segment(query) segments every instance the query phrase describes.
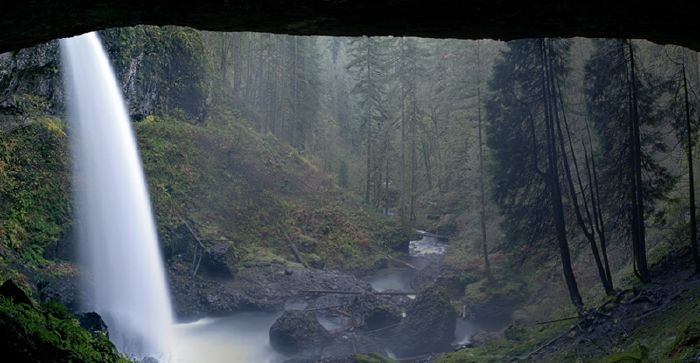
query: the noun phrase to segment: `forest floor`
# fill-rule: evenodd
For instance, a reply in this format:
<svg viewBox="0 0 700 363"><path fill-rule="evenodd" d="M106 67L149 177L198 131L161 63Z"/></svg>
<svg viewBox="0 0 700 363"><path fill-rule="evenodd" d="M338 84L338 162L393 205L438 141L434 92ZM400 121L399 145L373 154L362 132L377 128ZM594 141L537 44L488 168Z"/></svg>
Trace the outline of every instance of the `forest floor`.
<svg viewBox="0 0 700 363"><path fill-rule="evenodd" d="M608 297L597 307L586 311L580 319L565 319L535 324L529 327L511 326L506 330L503 338L480 347L465 349L443 356L438 362L474 362L531 360L541 362L567 362L571 361L600 362L700 362L700 276L693 275L694 267L690 262L689 253L687 249L670 254L652 267L654 282L620 291L614 296Z"/></svg>
<svg viewBox="0 0 700 363"><path fill-rule="evenodd" d="M599 307L588 311L575 325L540 347L529 356L535 360L564 358L568 359L577 358L587 361L600 359L607 362L632 361L660 361L693 362L700 361L700 275L693 275L694 266L689 264L690 258L688 250L683 250L667 256L653 267L653 283L618 292Z"/></svg>

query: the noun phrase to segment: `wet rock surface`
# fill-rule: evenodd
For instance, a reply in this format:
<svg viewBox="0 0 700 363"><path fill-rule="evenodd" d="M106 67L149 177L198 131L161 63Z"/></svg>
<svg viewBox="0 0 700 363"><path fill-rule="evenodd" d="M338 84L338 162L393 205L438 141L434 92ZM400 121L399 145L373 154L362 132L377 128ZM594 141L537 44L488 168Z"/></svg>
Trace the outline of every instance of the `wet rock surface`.
<svg viewBox="0 0 700 363"><path fill-rule="evenodd" d="M249 310L278 311L283 310L288 301L315 308L326 306L348 305L355 295L337 294L317 294L309 291L335 291L358 292L371 291L369 284L353 276L333 271L299 268L290 268L280 265L249 267L239 271L233 279L221 281L193 275L191 265L187 263L174 263L168 270L176 314L181 318L194 319L212 315L220 315Z"/></svg>
<svg viewBox="0 0 700 363"><path fill-rule="evenodd" d="M57 302L67 306L71 311L78 311L80 307L80 303L85 289L80 287L80 279L77 273L67 275L50 277L39 282L37 285L39 292L39 297L42 302Z"/></svg>
<svg viewBox="0 0 700 363"><path fill-rule="evenodd" d="M94 312L88 312L84 313L75 314L81 326L88 331L93 334L103 333L108 336L108 328L106 324L100 315Z"/></svg>
<svg viewBox="0 0 700 363"><path fill-rule="evenodd" d="M33 305L31 300L28 296L14 281L10 280L6 280L0 287L0 295L13 301L18 304L22 304Z"/></svg>
<svg viewBox="0 0 700 363"><path fill-rule="evenodd" d="M474 334L470 338L470 342L472 346L477 347L482 346L499 339L503 337L503 334L496 332L492 332L481 330Z"/></svg>
<svg viewBox="0 0 700 363"><path fill-rule="evenodd" d="M402 318L402 312L397 305L392 302L390 298L383 297L370 293L366 293L355 297L350 306L350 310L352 315L352 324L354 328L365 330L375 330L387 327L399 323Z"/></svg>
<svg viewBox="0 0 700 363"><path fill-rule="evenodd" d="M237 271L237 267L238 258L236 255L232 244L227 241L219 241L214 243L205 253L202 259L200 269L202 273L216 279L223 279L232 278Z"/></svg>
<svg viewBox="0 0 700 363"><path fill-rule="evenodd" d="M318 321L312 312L298 310L284 311L281 317L277 319L270 329L269 334L271 346L276 350L285 354L295 354L314 355L319 354L324 345L331 340L331 336Z"/></svg>
<svg viewBox="0 0 700 363"><path fill-rule="evenodd" d="M420 291L411 307L406 311L406 316L397 327L392 344L392 351L399 356L414 356L434 352L446 351L451 349L450 345L454 338L457 315L445 291L439 287L431 286Z"/></svg>

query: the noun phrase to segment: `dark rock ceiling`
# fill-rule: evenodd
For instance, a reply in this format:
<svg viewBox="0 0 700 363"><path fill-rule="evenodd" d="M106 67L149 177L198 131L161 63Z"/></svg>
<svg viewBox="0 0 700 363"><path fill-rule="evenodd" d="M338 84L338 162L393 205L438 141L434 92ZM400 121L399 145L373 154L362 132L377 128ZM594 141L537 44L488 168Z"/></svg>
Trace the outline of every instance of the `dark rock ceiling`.
<svg viewBox="0 0 700 363"><path fill-rule="evenodd" d="M662 44L672 43L700 50L700 22L698 18L700 4L698 0L637 1L624 0L354 0L91 0L10 0L0 4L0 52L18 49L53 39L105 28L141 24L188 26L208 30L247 31L313 35L408 35L441 38L462 38L469 39L488 38L505 40L530 37L570 37L575 36L598 37L643 38Z"/></svg>

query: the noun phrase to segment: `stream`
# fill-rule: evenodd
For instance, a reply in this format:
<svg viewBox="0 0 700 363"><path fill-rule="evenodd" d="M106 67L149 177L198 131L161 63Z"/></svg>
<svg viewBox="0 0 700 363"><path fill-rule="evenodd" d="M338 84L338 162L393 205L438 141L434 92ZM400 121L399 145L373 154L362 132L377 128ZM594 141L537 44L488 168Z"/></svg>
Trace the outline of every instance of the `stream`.
<svg viewBox="0 0 700 363"><path fill-rule="evenodd" d="M380 292L385 291L415 291L421 287L421 272L428 268L433 268L437 270L442 263L442 259L447 249L447 243L443 242L436 236L421 230L416 231L421 238L417 240L413 240L409 242L409 254L401 260L417 268L391 266L378 270L368 281L375 290ZM459 346L469 343L472 335L481 329L474 321L458 317L456 322L455 337L453 344Z"/></svg>
<svg viewBox="0 0 700 363"><path fill-rule="evenodd" d="M409 242L409 254L401 260L417 268L416 270L406 266L398 267L393 266L378 270L373 276L368 279L371 285L375 290L380 292L389 290L400 291L414 291L417 286L413 286L414 279L421 270L432 264L440 264L447 247L446 243L439 241L437 237L423 234L421 239L417 240L413 240ZM418 235L426 232L418 230Z"/></svg>
<svg viewBox="0 0 700 363"><path fill-rule="evenodd" d="M271 346L269 340L269 328L282 313L250 312L248 313L238 313L223 317L201 319L191 323L177 324L174 331L173 362L184 363L207 361L212 363L239 362L278 363L290 358L276 352ZM366 279L374 290L381 292L390 290L399 291L415 291L420 286L414 286L418 275L425 268L439 266L448 245L433 236L423 234L421 239L410 241L408 255L402 258L403 261L417 268L417 270L407 267L389 267L378 270L371 276ZM459 345L469 343L469 338L478 328L473 322L458 318L454 343ZM345 325L342 317L319 317L319 322L329 331L338 331ZM304 309L306 304L287 303L286 309ZM392 264L401 266L399 262ZM417 231L419 235L423 232Z"/></svg>

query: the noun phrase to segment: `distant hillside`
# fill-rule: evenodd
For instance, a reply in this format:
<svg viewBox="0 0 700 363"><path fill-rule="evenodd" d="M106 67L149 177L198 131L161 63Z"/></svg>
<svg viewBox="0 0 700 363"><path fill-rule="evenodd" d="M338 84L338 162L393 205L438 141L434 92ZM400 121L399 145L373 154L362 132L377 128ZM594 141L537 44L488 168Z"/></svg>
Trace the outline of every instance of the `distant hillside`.
<svg viewBox="0 0 700 363"><path fill-rule="evenodd" d="M136 124L136 128L164 248L169 259L188 258L197 242L188 228L205 244L227 242L234 246L236 258L244 264L277 261L297 261L289 242L297 247L304 262L314 266L347 269L361 269L371 266L376 258L386 254L385 245L378 239L391 231L379 215L371 215L349 194L339 188L331 177L320 171L295 150L271 135L263 135L254 130L244 121L232 119L211 121L208 125L200 126L176 120L150 117Z"/></svg>

